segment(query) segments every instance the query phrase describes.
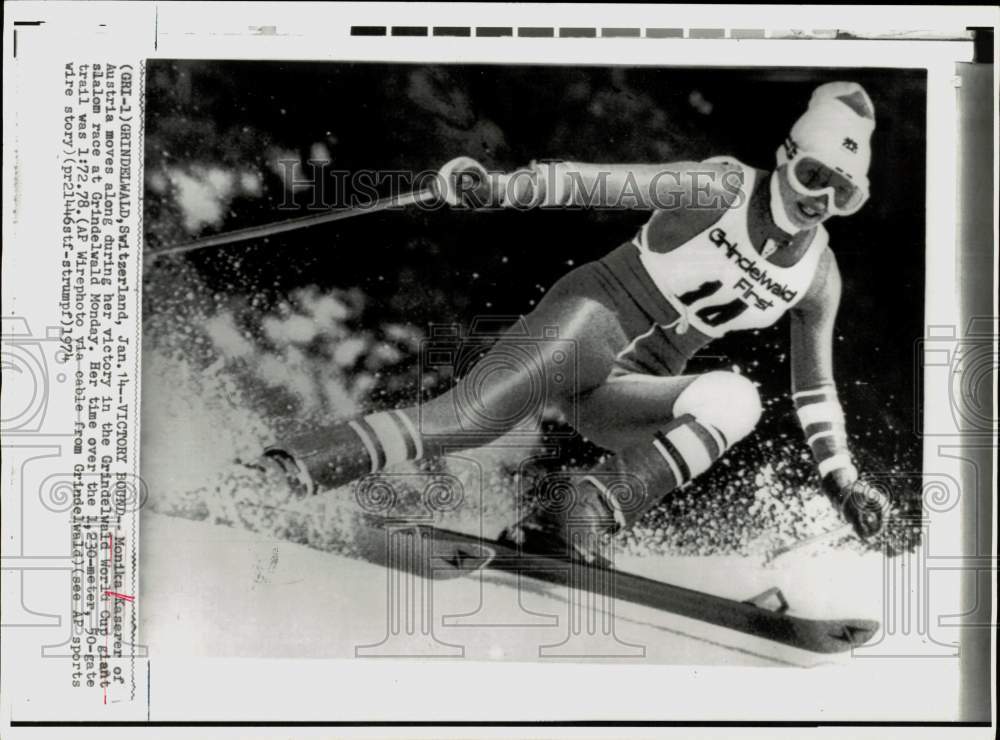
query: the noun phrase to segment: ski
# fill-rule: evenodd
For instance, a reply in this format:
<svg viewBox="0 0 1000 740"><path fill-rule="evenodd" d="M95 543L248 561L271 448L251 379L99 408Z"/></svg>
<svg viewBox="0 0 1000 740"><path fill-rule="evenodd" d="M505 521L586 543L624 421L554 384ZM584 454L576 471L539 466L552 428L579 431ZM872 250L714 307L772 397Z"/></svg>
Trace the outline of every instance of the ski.
<svg viewBox="0 0 1000 740"><path fill-rule="evenodd" d="M798 617L788 613L789 604L779 589L772 588L743 602L616 570L588 564L581 560L521 551L504 543L425 525L389 526L397 546L368 552L367 559L384 566L408 571L432 579L453 578L490 570L515 574L551 584L573 587L658 610L698 620L811 652L828 654L844 652L868 642L880 627L878 622L865 619L838 619L822 620Z"/></svg>

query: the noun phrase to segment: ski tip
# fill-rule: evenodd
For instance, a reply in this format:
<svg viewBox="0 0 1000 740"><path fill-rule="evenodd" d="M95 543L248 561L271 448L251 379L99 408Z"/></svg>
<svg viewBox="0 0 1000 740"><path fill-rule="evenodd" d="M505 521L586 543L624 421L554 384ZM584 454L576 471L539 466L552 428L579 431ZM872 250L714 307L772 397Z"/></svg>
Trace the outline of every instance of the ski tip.
<svg viewBox="0 0 1000 740"><path fill-rule="evenodd" d="M845 620L829 635L839 646L838 650L846 650L867 644L880 628L879 622L872 620Z"/></svg>

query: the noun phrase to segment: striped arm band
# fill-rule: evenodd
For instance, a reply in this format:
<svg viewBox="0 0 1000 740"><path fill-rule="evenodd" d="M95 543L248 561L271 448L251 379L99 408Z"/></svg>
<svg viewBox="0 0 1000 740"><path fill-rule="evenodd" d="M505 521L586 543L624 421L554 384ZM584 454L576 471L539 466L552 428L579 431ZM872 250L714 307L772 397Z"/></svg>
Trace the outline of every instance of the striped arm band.
<svg viewBox="0 0 1000 740"><path fill-rule="evenodd" d="M834 387L831 383L815 387L799 390L792 395L797 415L819 470L820 476L824 477L833 471L843 468L853 468L848 448L844 415Z"/></svg>

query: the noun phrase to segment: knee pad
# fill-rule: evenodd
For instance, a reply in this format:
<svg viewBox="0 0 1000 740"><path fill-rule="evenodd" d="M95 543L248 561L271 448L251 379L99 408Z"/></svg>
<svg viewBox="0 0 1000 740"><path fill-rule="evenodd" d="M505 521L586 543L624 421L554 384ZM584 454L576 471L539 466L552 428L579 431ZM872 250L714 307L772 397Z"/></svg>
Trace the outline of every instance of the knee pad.
<svg viewBox="0 0 1000 740"><path fill-rule="evenodd" d="M699 422L713 427L722 434L728 448L749 434L757 424L763 411L759 394L753 383L745 377L729 371L711 371L697 378L683 390L674 402L672 411L675 417L689 413Z"/></svg>

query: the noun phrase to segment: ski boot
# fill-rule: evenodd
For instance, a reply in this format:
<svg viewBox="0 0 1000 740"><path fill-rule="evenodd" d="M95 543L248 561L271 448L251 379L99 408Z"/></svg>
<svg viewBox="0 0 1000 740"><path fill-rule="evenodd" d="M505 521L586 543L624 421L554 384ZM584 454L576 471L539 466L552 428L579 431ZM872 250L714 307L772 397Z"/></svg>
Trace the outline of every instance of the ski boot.
<svg viewBox="0 0 1000 740"><path fill-rule="evenodd" d="M536 492L534 509L500 534L498 541L527 554L533 554L562 559L578 559L597 567L612 567L610 556L613 546L612 537L621 528L614 511L602 494L603 487L589 476L573 482L569 476L548 476Z"/></svg>

